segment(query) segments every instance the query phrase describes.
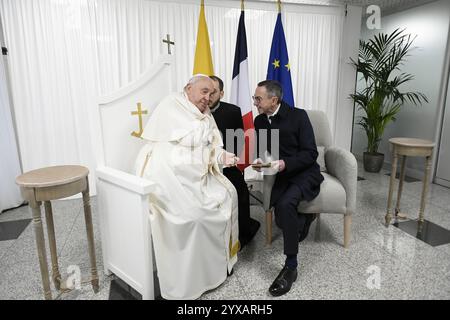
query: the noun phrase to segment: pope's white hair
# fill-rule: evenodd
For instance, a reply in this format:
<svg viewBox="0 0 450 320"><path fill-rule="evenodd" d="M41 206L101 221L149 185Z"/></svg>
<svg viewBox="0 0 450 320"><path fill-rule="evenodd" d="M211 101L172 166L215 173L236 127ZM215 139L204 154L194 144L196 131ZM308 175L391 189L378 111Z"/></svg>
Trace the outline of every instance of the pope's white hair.
<svg viewBox="0 0 450 320"><path fill-rule="evenodd" d="M187 86L192 85L199 81L200 80L206 78L211 80L212 81L208 75L202 74L195 74L189 79L185 87L185 90Z"/></svg>

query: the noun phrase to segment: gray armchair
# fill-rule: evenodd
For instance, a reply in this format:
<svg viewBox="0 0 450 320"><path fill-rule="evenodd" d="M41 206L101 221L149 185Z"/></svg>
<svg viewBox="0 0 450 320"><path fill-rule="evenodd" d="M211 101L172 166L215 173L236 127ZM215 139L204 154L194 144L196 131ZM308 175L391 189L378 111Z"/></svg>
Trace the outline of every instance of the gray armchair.
<svg viewBox="0 0 450 320"><path fill-rule="evenodd" d="M327 117L324 112L308 110L307 112L313 127L319 155L317 160L321 168L321 172L324 177L319 195L312 202L301 201L298 207L298 212L313 214L317 215L318 232L320 232L320 214L325 213L344 214L344 248L348 247L350 239L351 215L355 212L356 200L357 178L357 163L355 157L350 152L338 147L331 147L332 141L331 133ZM273 184L275 180L275 175L264 175L263 190L263 206L266 213L266 243L271 245L272 237L272 230L273 210L270 206L270 197Z"/></svg>

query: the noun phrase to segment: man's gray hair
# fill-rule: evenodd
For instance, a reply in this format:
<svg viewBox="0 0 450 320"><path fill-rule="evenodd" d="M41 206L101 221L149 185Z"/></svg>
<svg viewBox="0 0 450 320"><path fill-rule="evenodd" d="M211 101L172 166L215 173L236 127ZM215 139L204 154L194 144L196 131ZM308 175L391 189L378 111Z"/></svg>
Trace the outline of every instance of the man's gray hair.
<svg viewBox="0 0 450 320"><path fill-rule="evenodd" d="M258 83L258 87L265 87L269 98L276 96L278 98L278 102L281 102L283 97L283 92L281 84L278 81L274 80L265 80Z"/></svg>
<svg viewBox="0 0 450 320"><path fill-rule="evenodd" d="M202 74L195 74L190 78L184 88L185 89L188 87L186 86L192 85L199 81L199 80L207 78L208 79L212 81L208 75Z"/></svg>

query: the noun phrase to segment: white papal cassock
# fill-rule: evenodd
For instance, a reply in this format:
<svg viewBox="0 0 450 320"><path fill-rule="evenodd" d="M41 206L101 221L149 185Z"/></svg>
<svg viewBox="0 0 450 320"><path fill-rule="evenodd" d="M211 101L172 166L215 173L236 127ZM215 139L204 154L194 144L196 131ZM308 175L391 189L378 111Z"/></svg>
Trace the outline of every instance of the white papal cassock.
<svg viewBox="0 0 450 320"><path fill-rule="evenodd" d="M150 215L156 263L162 298L168 299L195 299L206 291L217 287L226 279L227 273L237 261L238 235L237 193L234 187L221 172L218 161L223 151L221 138L213 117L209 114L202 114L195 105L190 102L184 93L175 93L167 97L156 107L145 128L142 137L148 142L139 153L136 164L136 174L157 183L156 191L150 195Z"/></svg>

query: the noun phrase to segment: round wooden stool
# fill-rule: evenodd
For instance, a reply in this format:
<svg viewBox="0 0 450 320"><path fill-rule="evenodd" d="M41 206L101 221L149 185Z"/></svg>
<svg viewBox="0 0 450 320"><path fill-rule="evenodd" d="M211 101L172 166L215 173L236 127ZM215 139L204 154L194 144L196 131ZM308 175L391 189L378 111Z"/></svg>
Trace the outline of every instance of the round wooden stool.
<svg viewBox="0 0 450 320"><path fill-rule="evenodd" d="M44 202L48 236L52 265L52 276L56 289L61 290L61 277L59 272L52 209L50 200L65 198L81 192L83 199L85 220L92 277L91 283L95 292L98 292L99 287L95 253L92 219L90 203L88 177L89 171L86 167L74 165L65 165L63 166L54 166L30 171L21 175L16 178L16 183L20 186L22 195L28 202L32 216L36 242L45 297L47 299L52 299L50 285L44 237L41 216L40 206L42 201Z"/></svg>
<svg viewBox="0 0 450 320"><path fill-rule="evenodd" d="M389 139L392 149L392 156L393 154L388 198L387 213L385 217L386 226L388 226L392 218L391 210L392 208L392 199L397 167L398 156L402 156L402 160L399 181L399 185L397 197L397 202L395 210L395 216L397 219L397 215L400 209L400 202L404 179L406 159L407 156L419 156L426 157L426 161L425 174L423 180L423 186L421 198L421 203L419 213L419 225L423 223L424 217L423 218L424 212L426 196L428 192L429 184L429 178L430 174L433 150L435 143L428 140L409 138L393 138Z"/></svg>

